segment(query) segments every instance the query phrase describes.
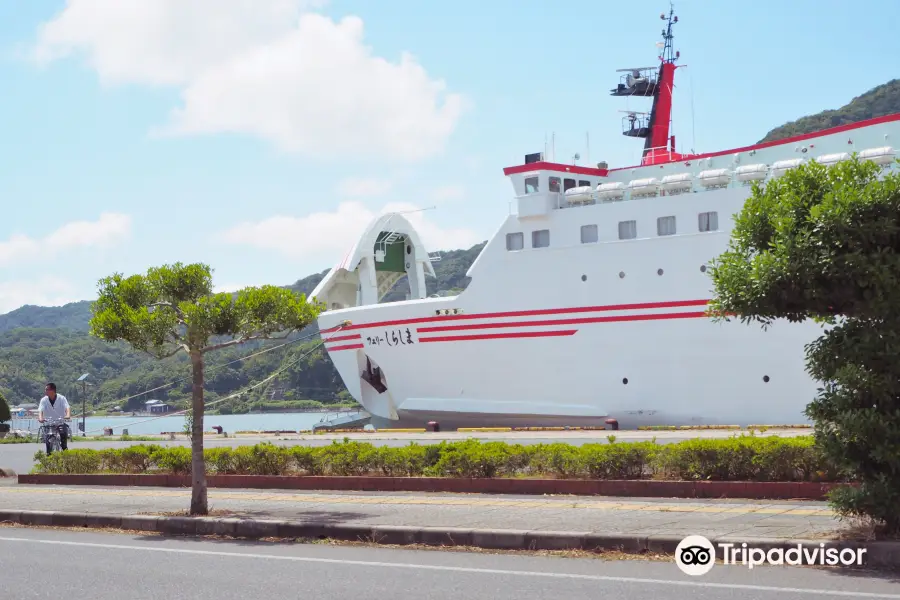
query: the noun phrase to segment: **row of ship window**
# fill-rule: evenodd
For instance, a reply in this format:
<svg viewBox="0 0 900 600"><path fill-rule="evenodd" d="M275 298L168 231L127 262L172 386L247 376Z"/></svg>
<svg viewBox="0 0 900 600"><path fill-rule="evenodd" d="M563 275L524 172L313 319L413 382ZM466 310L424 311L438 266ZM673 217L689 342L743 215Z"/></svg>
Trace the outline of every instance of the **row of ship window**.
<svg viewBox="0 0 900 600"><path fill-rule="evenodd" d="M538 193L539 189L539 179L536 175L535 177L529 177L524 180L526 194ZM560 187L561 179L558 177L549 177L549 192L561 192ZM576 186L576 180L566 178L563 183L563 187L562 191L564 192ZM577 187L591 187L591 181L587 180L581 180L577 182Z"/></svg>
<svg viewBox="0 0 900 600"><path fill-rule="evenodd" d="M717 211L698 213L698 232L709 232L718 230L718 220ZM666 216L657 218L657 236L675 235L677 231L675 216ZM637 220L632 220L618 222L618 240L637 239ZM531 248L537 248L550 247L550 229L531 231ZM599 232L597 224L581 225L581 244L595 243L599 242ZM524 249L524 232L514 232L506 234L506 247L508 251L515 251Z"/></svg>

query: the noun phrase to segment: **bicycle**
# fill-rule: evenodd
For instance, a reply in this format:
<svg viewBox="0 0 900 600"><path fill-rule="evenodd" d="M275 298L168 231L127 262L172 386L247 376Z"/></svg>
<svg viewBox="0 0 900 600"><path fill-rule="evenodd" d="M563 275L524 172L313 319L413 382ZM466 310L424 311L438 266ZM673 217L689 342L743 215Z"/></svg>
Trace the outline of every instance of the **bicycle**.
<svg viewBox="0 0 900 600"><path fill-rule="evenodd" d="M53 419L45 421L40 427L40 440L45 443L49 454L53 452L57 452L62 451L62 447L61 440L62 440L61 429L66 427L66 434L68 434L68 425L65 419Z"/></svg>

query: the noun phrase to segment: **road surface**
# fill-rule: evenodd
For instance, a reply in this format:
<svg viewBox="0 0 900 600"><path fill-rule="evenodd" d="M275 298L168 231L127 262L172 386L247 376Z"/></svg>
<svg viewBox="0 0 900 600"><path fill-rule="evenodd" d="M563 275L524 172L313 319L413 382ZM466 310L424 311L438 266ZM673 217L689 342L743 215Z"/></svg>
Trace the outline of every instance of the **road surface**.
<svg viewBox="0 0 900 600"><path fill-rule="evenodd" d="M716 566L707 575L692 577L681 573L673 562L584 559L303 544L276 544L134 536L129 534L97 533L0 527L0 553L3 569L0 592L4 598L60 600L151 600L185 598L196 600L252 600L311 597L320 600L423 600L493 600L555 597L570 600L594 600L598 598L676 600L811 600L817 598L900 599L900 585L889 576L869 573L852 574L806 568Z"/></svg>

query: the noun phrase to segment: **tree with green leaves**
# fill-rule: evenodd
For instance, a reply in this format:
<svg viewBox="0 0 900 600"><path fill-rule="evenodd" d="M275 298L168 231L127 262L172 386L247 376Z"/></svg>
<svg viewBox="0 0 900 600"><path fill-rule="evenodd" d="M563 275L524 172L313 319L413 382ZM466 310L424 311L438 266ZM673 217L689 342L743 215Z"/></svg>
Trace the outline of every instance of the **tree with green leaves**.
<svg viewBox="0 0 900 600"><path fill-rule="evenodd" d="M717 320L733 314L746 323L756 322L766 327L778 320L796 323L812 320L822 325L823 334L806 346L807 372L823 385L805 412L815 423L815 438L828 459L860 485L834 491L829 500L840 514L872 517L892 533L900 529L900 390L900 175L855 157L827 168L814 162L801 166L762 186L756 185L736 219L728 249L711 266L715 297L709 308Z"/></svg>
<svg viewBox="0 0 900 600"><path fill-rule="evenodd" d="M191 515L208 515L207 489L203 448L204 384L205 355L212 351L260 339L280 339L311 324L323 307L319 304L307 302L306 296L275 286L249 287L234 293L213 293L212 272L207 264L176 264L149 269L146 273L126 277L117 273L99 281L99 297L92 307L91 334L107 341L125 341L135 348L161 359L183 352L189 356L192 369L192 496L190 510Z"/></svg>
<svg viewBox="0 0 900 600"><path fill-rule="evenodd" d="M7 401L1 391L0 394L0 423L9 422L12 418L11 410Z"/></svg>

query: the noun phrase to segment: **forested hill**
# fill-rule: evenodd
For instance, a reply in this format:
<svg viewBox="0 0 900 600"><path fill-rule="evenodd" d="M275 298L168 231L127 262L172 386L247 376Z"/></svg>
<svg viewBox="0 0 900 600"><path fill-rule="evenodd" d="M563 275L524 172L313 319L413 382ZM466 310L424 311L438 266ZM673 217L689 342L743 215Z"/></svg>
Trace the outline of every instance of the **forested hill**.
<svg viewBox="0 0 900 600"><path fill-rule="evenodd" d="M81 301L72 303L59 307L45 307L26 305L8 313L0 315L0 333L19 328L60 328L70 330L88 332L88 322L91 316L91 301Z"/></svg>
<svg viewBox="0 0 900 600"><path fill-rule="evenodd" d="M14 404L37 401L41 397L45 381L55 381L64 395L80 404L78 392L72 382L87 371L98 386L89 393L90 402L100 408L120 405L132 411L151 399L167 400L185 407L190 393L188 360L181 355L161 361L133 351L125 344L109 344L88 335L91 301L83 301L59 307L24 306L0 317L0 391ZM316 343L312 341L296 343L222 368L216 367L276 343L248 345L215 352L209 358L207 391L210 400L233 393L263 379L292 360L308 354L267 386L261 386L245 398L221 404L225 412L241 412L267 404L268 408L301 407L313 408L316 402L331 404L351 402L331 362L320 348L309 353ZM483 242L469 249L442 252L440 261L434 263L437 278L426 278L429 294L450 293L464 289L468 283L465 273L483 248ZM302 278L287 288L309 295L328 270ZM387 301L402 300L408 287L404 278L387 297ZM180 384L126 401L130 396L167 384L180 377L185 377Z"/></svg>
<svg viewBox="0 0 900 600"><path fill-rule="evenodd" d="M759 143L774 141L794 136L806 134L842 125L854 123L869 119L900 112L900 79L895 79L884 84L878 86L855 98L845 106L835 110L828 110L812 115L803 117L771 130Z"/></svg>

